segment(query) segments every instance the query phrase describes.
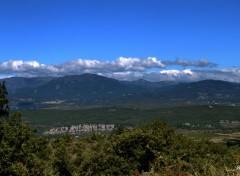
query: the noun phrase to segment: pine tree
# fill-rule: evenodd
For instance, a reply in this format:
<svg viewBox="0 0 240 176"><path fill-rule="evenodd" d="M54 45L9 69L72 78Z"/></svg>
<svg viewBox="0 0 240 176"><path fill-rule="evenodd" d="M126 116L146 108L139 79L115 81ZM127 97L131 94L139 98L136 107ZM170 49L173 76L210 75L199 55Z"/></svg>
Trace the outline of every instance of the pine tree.
<svg viewBox="0 0 240 176"><path fill-rule="evenodd" d="M9 114L9 109L7 95L8 95L6 87L6 84L4 80L1 84L0 82L0 117L7 117Z"/></svg>

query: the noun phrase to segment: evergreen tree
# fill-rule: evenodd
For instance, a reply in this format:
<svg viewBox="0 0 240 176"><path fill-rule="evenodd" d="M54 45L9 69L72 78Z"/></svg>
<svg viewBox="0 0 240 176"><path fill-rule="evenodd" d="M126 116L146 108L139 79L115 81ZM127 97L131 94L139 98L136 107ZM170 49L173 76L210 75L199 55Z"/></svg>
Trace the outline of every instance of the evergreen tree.
<svg viewBox="0 0 240 176"><path fill-rule="evenodd" d="M0 82L0 117L7 117L9 114L9 109L7 96L8 94L6 88L6 84L4 80L1 84Z"/></svg>

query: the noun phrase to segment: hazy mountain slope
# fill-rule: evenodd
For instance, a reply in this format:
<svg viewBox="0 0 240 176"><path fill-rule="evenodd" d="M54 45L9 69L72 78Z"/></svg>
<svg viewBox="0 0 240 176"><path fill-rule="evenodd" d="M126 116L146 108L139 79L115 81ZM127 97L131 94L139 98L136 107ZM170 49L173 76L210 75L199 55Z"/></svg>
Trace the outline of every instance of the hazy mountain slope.
<svg viewBox="0 0 240 176"><path fill-rule="evenodd" d="M8 91L15 91L19 89L30 88L35 88L41 86L54 79L56 78L50 77L36 77L32 78L16 77L10 77L12 78L7 78L0 80L1 81L6 81L6 86L7 84Z"/></svg>
<svg viewBox="0 0 240 176"><path fill-rule="evenodd" d="M153 82L147 81L143 79L138 79L140 80L132 81L124 81L125 84L133 86L137 86L142 89L143 92L151 91L155 91L157 89L170 86L174 85L179 84L179 82L173 81L167 81Z"/></svg>
<svg viewBox="0 0 240 176"><path fill-rule="evenodd" d="M64 98L62 99L75 98L85 98L83 99L89 98L93 99L98 98L102 98L112 96L120 95L129 91L133 91L133 88L128 86L121 82L117 80L97 75L91 74L82 74L84 75L76 76L66 76L54 79L47 83L43 85L33 89L29 92L35 97L41 97L48 98L49 96L55 99L59 99Z"/></svg>
<svg viewBox="0 0 240 176"><path fill-rule="evenodd" d="M9 96L14 105L18 106L19 102L24 105L27 104L41 104L45 101L50 101L63 100L69 104L86 105L96 105L94 104L103 105L132 104L139 104L180 103L192 102L195 103L240 103L240 84L223 81L211 80L207 80L196 82L187 83L167 82L168 81L160 82L150 82L143 80L131 81L120 81L93 74L84 74L82 75L68 76L53 78L13 78L5 79L7 83L7 87L9 91Z"/></svg>
<svg viewBox="0 0 240 176"><path fill-rule="evenodd" d="M174 85L163 87L155 91L150 93L148 92L141 95L137 95L137 97L133 97L133 99L139 97L139 96L149 102L158 102L161 100L165 102L184 102L189 101L206 103L209 102L227 102L227 103L231 102L235 103L236 102L240 102L240 84L223 81L213 80L206 80L202 81L189 83L181 83Z"/></svg>

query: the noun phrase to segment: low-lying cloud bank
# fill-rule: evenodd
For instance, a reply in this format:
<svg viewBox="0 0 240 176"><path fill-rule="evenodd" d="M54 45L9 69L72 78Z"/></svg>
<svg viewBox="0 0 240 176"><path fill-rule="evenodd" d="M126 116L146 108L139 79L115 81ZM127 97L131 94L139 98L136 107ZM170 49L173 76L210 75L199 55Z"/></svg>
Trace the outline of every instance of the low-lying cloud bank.
<svg viewBox="0 0 240 176"><path fill-rule="evenodd" d="M12 75L22 77L35 77L54 76L77 75L85 73L90 73L97 74L117 79L124 80L130 80L143 79L151 81L164 81L168 80L181 81L196 81L206 79L214 79L230 81L235 82L240 82L240 69L236 68L232 69L212 69L217 66L217 65L208 61L207 59L201 59L197 61L191 61L183 59L177 59L173 61L160 60L154 57L149 57L144 59L136 58L128 58L120 57L113 61L104 61L92 60L80 59L72 60L62 64L52 65L48 65L42 64L36 61L32 61L12 60L0 63L0 78L5 77ZM183 70L168 70L167 67L174 66L179 66L183 68ZM152 70L159 70L157 71L150 71Z"/></svg>
<svg viewBox="0 0 240 176"><path fill-rule="evenodd" d="M192 82L202 80L210 79L227 81L240 83L240 69L235 69L207 70L197 70L186 69L182 70L163 70L159 72L152 72L148 73L138 72L126 72L107 74L103 74L101 75L121 80L133 80L142 79L155 82L160 81L177 81Z"/></svg>

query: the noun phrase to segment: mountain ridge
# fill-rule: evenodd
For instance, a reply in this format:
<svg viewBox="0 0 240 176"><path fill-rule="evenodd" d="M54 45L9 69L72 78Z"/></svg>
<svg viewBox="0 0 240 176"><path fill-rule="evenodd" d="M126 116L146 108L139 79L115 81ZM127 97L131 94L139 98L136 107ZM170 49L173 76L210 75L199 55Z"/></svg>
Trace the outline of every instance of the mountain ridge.
<svg viewBox="0 0 240 176"><path fill-rule="evenodd" d="M188 102L205 104L208 103L240 103L240 84L236 83L218 80L203 80L195 82L178 82L170 81L150 82L142 79L134 81L121 81L94 74L83 74L81 75L69 75L62 77L47 77L25 78L19 78L15 77L1 80L0 81L6 81L6 84L9 91L9 96L13 106L19 107L23 105L31 106L35 108L38 107L42 107L46 106L46 102L53 102L61 100L64 105L74 105L78 106L93 105L106 105L137 104L141 103L143 104L184 103Z"/></svg>

